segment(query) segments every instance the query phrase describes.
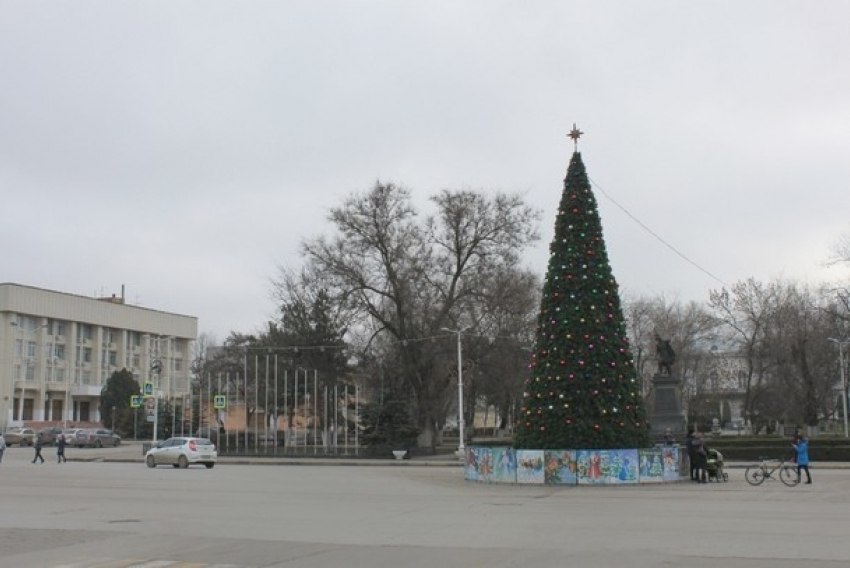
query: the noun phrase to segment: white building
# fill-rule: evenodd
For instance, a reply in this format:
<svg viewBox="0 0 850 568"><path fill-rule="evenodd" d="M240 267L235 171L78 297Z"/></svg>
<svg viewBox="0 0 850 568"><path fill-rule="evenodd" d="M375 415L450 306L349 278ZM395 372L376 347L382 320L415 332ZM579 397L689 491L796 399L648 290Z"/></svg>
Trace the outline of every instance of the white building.
<svg viewBox="0 0 850 568"><path fill-rule="evenodd" d="M190 393L191 346L197 335L197 318L124 304L124 297L93 298L10 283L0 283L0 429L35 422L65 423L100 422L99 401L101 390L112 373L126 368L131 371L138 382L153 380L156 388L164 398L177 399ZM159 374L150 372L155 367L162 368Z"/></svg>

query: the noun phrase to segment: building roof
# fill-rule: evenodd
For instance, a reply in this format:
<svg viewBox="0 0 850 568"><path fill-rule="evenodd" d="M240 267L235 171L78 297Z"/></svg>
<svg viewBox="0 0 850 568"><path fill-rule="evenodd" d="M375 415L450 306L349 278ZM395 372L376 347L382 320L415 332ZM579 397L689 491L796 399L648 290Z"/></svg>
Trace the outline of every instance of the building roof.
<svg viewBox="0 0 850 568"><path fill-rule="evenodd" d="M122 297L96 298L13 283L0 283L0 313L14 313L79 322L162 335L171 335L182 338L193 339L197 337L198 321L196 317L125 304Z"/></svg>

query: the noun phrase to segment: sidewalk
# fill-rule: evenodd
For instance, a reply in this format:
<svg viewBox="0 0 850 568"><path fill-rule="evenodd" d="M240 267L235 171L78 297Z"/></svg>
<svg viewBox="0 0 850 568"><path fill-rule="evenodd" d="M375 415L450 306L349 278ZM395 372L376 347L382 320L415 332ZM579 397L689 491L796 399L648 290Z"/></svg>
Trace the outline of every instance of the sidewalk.
<svg viewBox="0 0 850 568"><path fill-rule="evenodd" d="M235 457L227 456L219 457L218 462L224 464L255 465L283 465L338 466L366 466L379 467L383 466L406 467L463 467L463 462L453 454L440 454L431 456L417 456L410 459L398 460L392 458L382 459L376 458L333 456L241 456ZM68 461L145 462L141 446L148 441L123 441L121 446L114 448L85 448L81 449L69 448L66 452ZM814 461L809 466L814 470L825 469L850 470L850 462L826 462ZM744 469L757 462L751 461L727 461L725 465L726 469Z"/></svg>
<svg viewBox="0 0 850 568"><path fill-rule="evenodd" d="M428 467L461 467L464 463L453 454L440 454L432 456L418 456L410 459L398 460L391 457L386 459L351 456L267 456L219 456L218 463L224 464L259 465L365 466ZM78 461L132 462L144 463L143 444L151 443L147 441L131 441L123 441L120 446L113 448L66 448L66 456L69 462Z"/></svg>

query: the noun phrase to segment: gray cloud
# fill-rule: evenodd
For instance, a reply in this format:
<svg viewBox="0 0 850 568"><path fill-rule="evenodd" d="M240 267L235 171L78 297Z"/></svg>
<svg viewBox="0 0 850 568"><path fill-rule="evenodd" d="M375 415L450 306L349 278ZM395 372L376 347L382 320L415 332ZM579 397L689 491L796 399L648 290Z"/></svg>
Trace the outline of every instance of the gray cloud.
<svg viewBox="0 0 850 568"><path fill-rule="evenodd" d="M126 283L129 302L199 316L201 329L223 337L232 329L252 331L274 313L268 281L281 263L296 265L299 239L326 231L325 212L351 191L368 188L377 178L411 186L421 204L437 189L462 186L519 191L544 212L541 241L528 260L542 274L570 148L565 135L575 121L586 133L579 144L591 176L611 197L683 253L727 283L752 276L765 279L781 275L813 282L847 277L846 269L822 267L832 242L848 230L846 189L850 184L850 70L844 61L850 42L843 28L850 17L850 6L841 2L718 2L702 6L680 2L427 2L188 2L174 3L81 1L72 3L0 3L0 187L5 221L0 229L4 253L0 279L78 293L113 292ZM620 286L631 294L663 293L702 301L719 284L660 244L603 195L598 195L609 251Z"/></svg>

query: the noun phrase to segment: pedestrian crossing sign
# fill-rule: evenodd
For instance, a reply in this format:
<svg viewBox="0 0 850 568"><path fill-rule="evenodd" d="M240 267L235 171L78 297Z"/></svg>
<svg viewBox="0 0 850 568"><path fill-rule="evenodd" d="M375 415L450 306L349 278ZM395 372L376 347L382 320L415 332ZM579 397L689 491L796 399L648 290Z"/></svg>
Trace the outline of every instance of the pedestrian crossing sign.
<svg viewBox="0 0 850 568"><path fill-rule="evenodd" d="M226 407L226 395L216 395L214 398L214 408L218 410L225 409Z"/></svg>
<svg viewBox="0 0 850 568"><path fill-rule="evenodd" d="M140 395L132 395L130 398L130 404L132 408L138 408L142 406L143 406L143 397Z"/></svg>
<svg viewBox="0 0 850 568"><path fill-rule="evenodd" d="M146 397L152 397L154 394L154 386L152 382L145 382L143 386L143 396Z"/></svg>

